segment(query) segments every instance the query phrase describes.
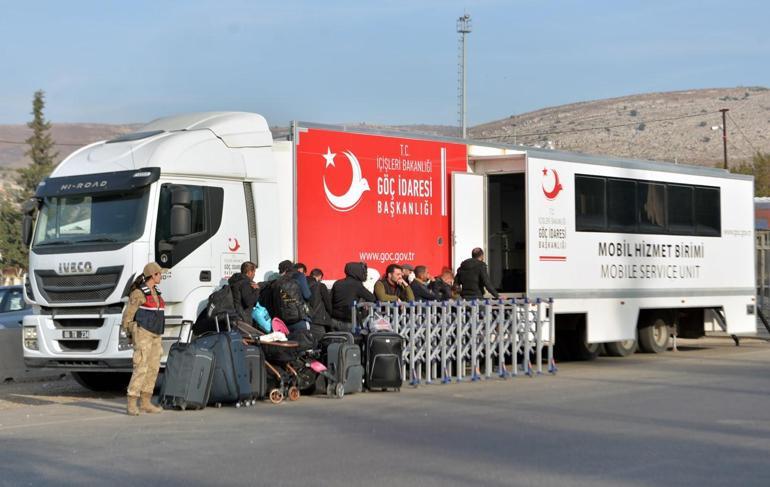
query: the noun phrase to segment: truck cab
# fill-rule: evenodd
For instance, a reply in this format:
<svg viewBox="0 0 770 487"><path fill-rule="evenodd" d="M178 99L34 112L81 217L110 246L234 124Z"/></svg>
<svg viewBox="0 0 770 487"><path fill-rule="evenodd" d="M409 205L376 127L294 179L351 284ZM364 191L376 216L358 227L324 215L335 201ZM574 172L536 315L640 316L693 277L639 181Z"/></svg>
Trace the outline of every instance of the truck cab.
<svg viewBox="0 0 770 487"><path fill-rule="evenodd" d="M33 313L23 319L23 347L26 366L68 369L85 386L96 389L122 386L114 372L130 372L132 365L132 347L120 328L122 312L131 285L147 262L155 261L168 271L160 288L167 303L164 351L202 317L208 295L223 283L247 260L258 264L258 277L277 266L285 242L275 205L279 194L272 135L264 118L256 114L233 112L197 113L157 120L131 134L86 146L66 158L38 188L35 197L25 207L25 239L30 246L29 271L24 297L33 307ZM259 226L269 238L257 239Z"/></svg>

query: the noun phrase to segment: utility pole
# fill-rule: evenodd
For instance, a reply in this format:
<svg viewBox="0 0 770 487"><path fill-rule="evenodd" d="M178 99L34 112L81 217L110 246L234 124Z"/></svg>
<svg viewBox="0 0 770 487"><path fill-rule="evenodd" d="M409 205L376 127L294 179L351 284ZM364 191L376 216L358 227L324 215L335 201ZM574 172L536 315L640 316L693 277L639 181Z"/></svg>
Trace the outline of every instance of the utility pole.
<svg viewBox="0 0 770 487"><path fill-rule="evenodd" d="M466 138L467 134L466 125L466 115L467 103L466 90L467 86L466 77L466 35L471 32L471 17L466 13L457 20L457 31L459 35L459 49L458 75L459 79L458 86L458 107L462 138Z"/></svg>
<svg viewBox="0 0 770 487"><path fill-rule="evenodd" d="M726 108L723 108L719 110L722 114L722 123L723 147L724 165L724 169L728 169L727 141L726 113L730 110Z"/></svg>

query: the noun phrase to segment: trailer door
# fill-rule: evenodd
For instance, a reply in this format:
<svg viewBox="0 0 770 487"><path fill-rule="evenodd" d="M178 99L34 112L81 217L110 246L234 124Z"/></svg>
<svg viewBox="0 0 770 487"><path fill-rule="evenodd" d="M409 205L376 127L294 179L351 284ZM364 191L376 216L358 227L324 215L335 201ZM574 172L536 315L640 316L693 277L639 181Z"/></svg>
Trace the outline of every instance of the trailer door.
<svg viewBox="0 0 770 487"><path fill-rule="evenodd" d="M483 248L485 244L486 208L486 193L485 176L459 172L454 172L452 176L452 254L453 272L457 269L462 261L471 257L471 251L476 247Z"/></svg>

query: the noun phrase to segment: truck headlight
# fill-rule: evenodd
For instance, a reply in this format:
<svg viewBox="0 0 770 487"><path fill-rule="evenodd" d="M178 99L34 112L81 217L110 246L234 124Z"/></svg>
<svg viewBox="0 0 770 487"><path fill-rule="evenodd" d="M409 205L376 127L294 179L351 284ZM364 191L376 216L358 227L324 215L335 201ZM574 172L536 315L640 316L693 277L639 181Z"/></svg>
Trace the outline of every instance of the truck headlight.
<svg viewBox="0 0 770 487"><path fill-rule="evenodd" d="M119 336L118 350L123 351L133 349L133 345L129 341L128 337L123 327L120 327Z"/></svg>
<svg viewBox="0 0 770 487"><path fill-rule="evenodd" d="M31 350L39 350L37 339L38 339L37 331L37 327L23 327L23 337L24 347Z"/></svg>

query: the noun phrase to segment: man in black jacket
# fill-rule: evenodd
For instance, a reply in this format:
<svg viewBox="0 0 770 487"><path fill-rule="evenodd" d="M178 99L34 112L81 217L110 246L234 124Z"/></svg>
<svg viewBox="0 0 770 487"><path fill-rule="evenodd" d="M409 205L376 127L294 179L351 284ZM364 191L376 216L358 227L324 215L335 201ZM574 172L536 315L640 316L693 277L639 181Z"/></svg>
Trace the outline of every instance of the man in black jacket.
<svg viewBox="0 0 770 487"><path fill-rule="evenodd" d="M461 286L461 297L464 299L476 299L483 298L485 288L496 300L499 296L497 292L492 285L487 270L487 266L484 262L484 251L480 248L474 248L472 251L472 257L463 261L457 271L455 279L455 284Z"/></svg>
<svg viewBox="0 0 770 487"><path fill-rule="evenodd" d="M259 295L259 285L253 281L256 271L256 265L252 262L247 261L241 264L240 272L233 274L228 281L233 296L234 306L236 311L242 320L248 323L252 323L251 312L257 302Z"/></svg>
<svg viewBox="0 0 770 487"><path fill-rule="evenodd" d="M418 265L414 270L414 278L410 284L410 286L413 292L415 300L420 301L434 301L438 299L435 293L428 286L431 280L427 270L426 266Z"/></svg>
<svg viewBox="0 0 770 487"><path fill-rule="evenodd" d="M351 262L346 264L344 270L346 278L336 281L332 287L332 317L347 324L351 324L351 307L355 301L375 302L376 300L374 295L364 287L363 283L366 279L367 273L367 267L365 263L361 262Z"/></svg>
<svg viewBox="0 0 770 487"><path fill-rule="evenodd" d="M319 339L327 331L347 330L348 328L345 323L331 317L332 310L331 297L328 287L322 282L323 276L323 272L319 269L313 269L307 279L308 285L311 291L311 298L309 302L309 315L311 323L311 332ZM321 329L317 329L320 325Z"/></svg>

